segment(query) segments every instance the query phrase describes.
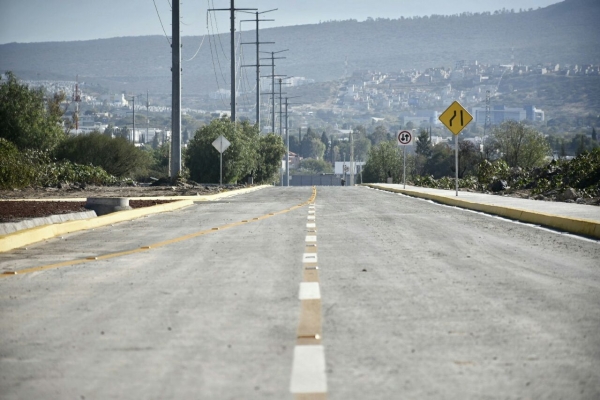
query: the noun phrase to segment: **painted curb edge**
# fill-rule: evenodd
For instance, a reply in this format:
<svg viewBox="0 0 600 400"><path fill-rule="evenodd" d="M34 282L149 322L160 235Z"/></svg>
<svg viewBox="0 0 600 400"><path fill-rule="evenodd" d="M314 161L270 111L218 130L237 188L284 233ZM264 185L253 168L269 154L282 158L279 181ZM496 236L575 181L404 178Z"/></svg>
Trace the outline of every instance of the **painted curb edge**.
<svg viewBox="0 0 600 400"><path fill-rule="evenodd" d="M435 201L440 203L496 215L519 221L541 225L557 229L571 233L600 239L600 223L593 220L582 219L555 215L514 208L479 203L471 201L415 191L406 189L399 189L381 186L376 184L365 184L364 186L376 189L403 194L411 196Z"/></svg>

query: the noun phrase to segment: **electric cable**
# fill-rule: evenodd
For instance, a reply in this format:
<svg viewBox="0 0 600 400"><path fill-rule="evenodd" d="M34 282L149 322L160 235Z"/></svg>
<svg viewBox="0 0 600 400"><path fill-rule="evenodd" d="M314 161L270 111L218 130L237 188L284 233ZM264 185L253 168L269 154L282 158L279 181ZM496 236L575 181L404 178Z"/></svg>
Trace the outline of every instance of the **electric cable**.
<svg viewBox="0 0 600 400"><path fill-rule="evenodd" d="M154 6L158 17L162 28L165 36L170 46L172 45L171 41L170 41L163 24L162 21L162 20L158 11L155 0L153 0Z"/></svg>

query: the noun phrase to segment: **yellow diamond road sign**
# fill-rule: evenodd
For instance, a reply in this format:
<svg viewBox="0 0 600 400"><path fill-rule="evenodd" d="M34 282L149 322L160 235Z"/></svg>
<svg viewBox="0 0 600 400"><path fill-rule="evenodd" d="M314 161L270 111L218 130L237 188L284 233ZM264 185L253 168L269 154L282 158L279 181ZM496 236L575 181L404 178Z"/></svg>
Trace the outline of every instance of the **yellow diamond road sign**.
<svg viewBox="0 0 600 400"><path fill-rule="evenodd" d="M467 110L463 108L461 104L455 101L440 115L439 119L454 135L458 135L473 119L471 115Z"/></svg>

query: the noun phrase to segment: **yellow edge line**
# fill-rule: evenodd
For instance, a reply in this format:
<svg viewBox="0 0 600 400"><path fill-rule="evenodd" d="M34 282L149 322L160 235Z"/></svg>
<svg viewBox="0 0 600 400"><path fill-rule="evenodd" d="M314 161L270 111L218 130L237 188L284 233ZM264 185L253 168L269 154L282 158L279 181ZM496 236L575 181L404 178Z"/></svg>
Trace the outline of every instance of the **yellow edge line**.
<svg viewBox="0 0 600 400"><path fill-rule="evenodd" d="M492 205L427 193L404 189L399 189L381 186L374 184L366 184L365 186L381 190L409 195L415 197L423 198L450 205L497 215L516 220L550 227L572 233L591 237L600 238L600 225L597 221L584 219L567 217L526 210L515 208Z"/></svg>
<svg viewBox="0 0 600 400"><path fill-rule="evenodd" d="M313 189L313 193L310 199L303 203L281 211L264 215L255 219L247 220L228 224L206 230L204 230L176 238L167 240L130 250L102 255L88 258L68 261L20 270L15 274L1 274L0 279L11 277L18 275L33 273L67 266L71 266L95 261L99 261L148 251L154 248L158 248L207 234L265 219L292 211L305 206L313 202L317 191ZM111 215L107 215L102 217L98 217L91 220L96 220ZM191 204L191 201L184 201L187 202ZM159 207L164 205L153 206Z"/></svg>

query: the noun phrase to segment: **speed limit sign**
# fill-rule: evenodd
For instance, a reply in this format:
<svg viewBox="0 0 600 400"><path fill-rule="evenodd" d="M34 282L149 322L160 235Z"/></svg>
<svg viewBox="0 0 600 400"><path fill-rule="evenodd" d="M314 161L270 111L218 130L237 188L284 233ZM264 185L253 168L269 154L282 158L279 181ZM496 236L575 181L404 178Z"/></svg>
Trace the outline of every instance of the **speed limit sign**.
<svg viewBox="0 0 600 400"><path fill-rule="evenodd" d="M404 130L405 131L400 131L397 136L398 144L403 146L410 145L411 145L412 141L412 133L408 131Z"/></svg>

